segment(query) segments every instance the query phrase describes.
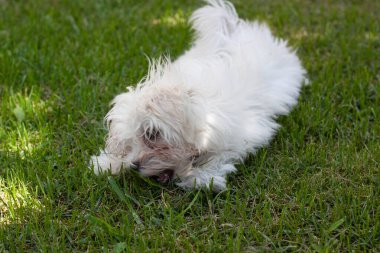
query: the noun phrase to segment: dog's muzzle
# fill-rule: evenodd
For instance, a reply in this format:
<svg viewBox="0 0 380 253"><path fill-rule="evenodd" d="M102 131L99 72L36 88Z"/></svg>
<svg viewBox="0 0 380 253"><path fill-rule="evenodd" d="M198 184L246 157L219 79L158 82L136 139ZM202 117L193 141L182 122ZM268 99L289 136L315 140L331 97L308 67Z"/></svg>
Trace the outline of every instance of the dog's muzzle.
<svg viewBox="0 0 380 253"><path fill-rule="evenodd" d="M174 171L170 169L163 170L159 175L155 176L150 177L154 179L158 182L162 184L166 184L170 182L174 175ZM139 171L140 169L140 162L136 161L131 163L130 162L130 167L132 170Z"/></svg>

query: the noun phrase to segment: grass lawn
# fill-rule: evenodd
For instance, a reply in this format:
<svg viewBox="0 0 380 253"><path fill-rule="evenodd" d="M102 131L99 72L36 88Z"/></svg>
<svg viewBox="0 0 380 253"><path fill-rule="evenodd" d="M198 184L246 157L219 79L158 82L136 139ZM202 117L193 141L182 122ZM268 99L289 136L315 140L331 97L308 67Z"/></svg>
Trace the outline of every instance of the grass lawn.
<svg viewBox="0 0 380 253"><path fill-rule="evenodd" d="M380 251L380 38L380 0L342 0L332 1L292 0L288 1L234 0L239 15L246 19L259 19L267 22L277 36L289 39L291 45L298 48L298 53L309 74L310 85L303 88L299 104L290 115L279 119L283 126L270 145L247 159L246 164L238 166L239 172L228 177L228 189L218 194L205 190L184 191L173 185L160 186L131 172L117 178L109 176L96 177L86 166L91 154L95 154L104 143L105 131L102 120L113 97L138 81L146 74L148 63L145 55L155 58L166 52L174 58L189 47L192 34L186 21L193 10L203 4L197 0L160 1L116 0L61 0L0 0L0 252L10 251L71 252L75 251L104 252L186 251L191 252L314 251L324 252L353 251Z"/></svg>

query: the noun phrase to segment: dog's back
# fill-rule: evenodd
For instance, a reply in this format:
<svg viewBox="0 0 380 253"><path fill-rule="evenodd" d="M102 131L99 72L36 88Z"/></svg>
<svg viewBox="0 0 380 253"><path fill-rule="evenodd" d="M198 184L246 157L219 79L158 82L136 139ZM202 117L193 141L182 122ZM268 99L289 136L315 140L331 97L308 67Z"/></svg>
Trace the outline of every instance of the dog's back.
<svg viewBox="0 0 380 253"><path fill-rule="evenodd" d="M218 0L208 0L208 5L195 11L190 19L196 34L193 47L174 63L175 68L189 78L185 79L200 93L204 94L206 103L210 103L209 113L214 108L215 112L212 117L215 122L215 128L220 127L220 121L224 126L223 135L230 133L234 137L233 149L241 149L242 153L248 151L253 151L258 147L265 145L270 139L278 126L273 119L278 115L286 115L296 103L302 82L305 77L305 72L299 60L294 51L288 47L286 41L274 37L266 24L246 21L239 19L234 8L229 2ZM241 132L241 138L236 138L236 132ZM228 114L229 120L221 118Z"/></svg>

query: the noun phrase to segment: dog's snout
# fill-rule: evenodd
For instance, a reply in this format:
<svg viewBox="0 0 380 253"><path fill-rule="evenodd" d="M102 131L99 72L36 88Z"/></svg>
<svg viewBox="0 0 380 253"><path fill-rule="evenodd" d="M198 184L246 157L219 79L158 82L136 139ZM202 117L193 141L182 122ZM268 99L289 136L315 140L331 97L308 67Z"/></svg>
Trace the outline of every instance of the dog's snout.
<svg viewBox="0 0 380 253"><path fill-rule="evenodd" d="M140 164L140 162L136 161L135 161L130 164L130 168L134 170L139 170Z"/></svg>

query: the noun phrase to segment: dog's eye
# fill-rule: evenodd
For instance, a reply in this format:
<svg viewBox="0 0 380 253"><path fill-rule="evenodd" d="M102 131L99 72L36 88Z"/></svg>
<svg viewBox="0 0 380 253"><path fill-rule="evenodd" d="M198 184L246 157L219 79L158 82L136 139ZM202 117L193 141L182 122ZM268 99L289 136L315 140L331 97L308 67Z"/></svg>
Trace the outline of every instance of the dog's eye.
<svg viewBox="0 0 380 253"><path fill-rule="evenodd" d="M144 137L146 141L153 142L153 143L157 141L159 139L160 135L160 134L159 130L152 128L154 129L148 129L145 133Z"/></svg>

